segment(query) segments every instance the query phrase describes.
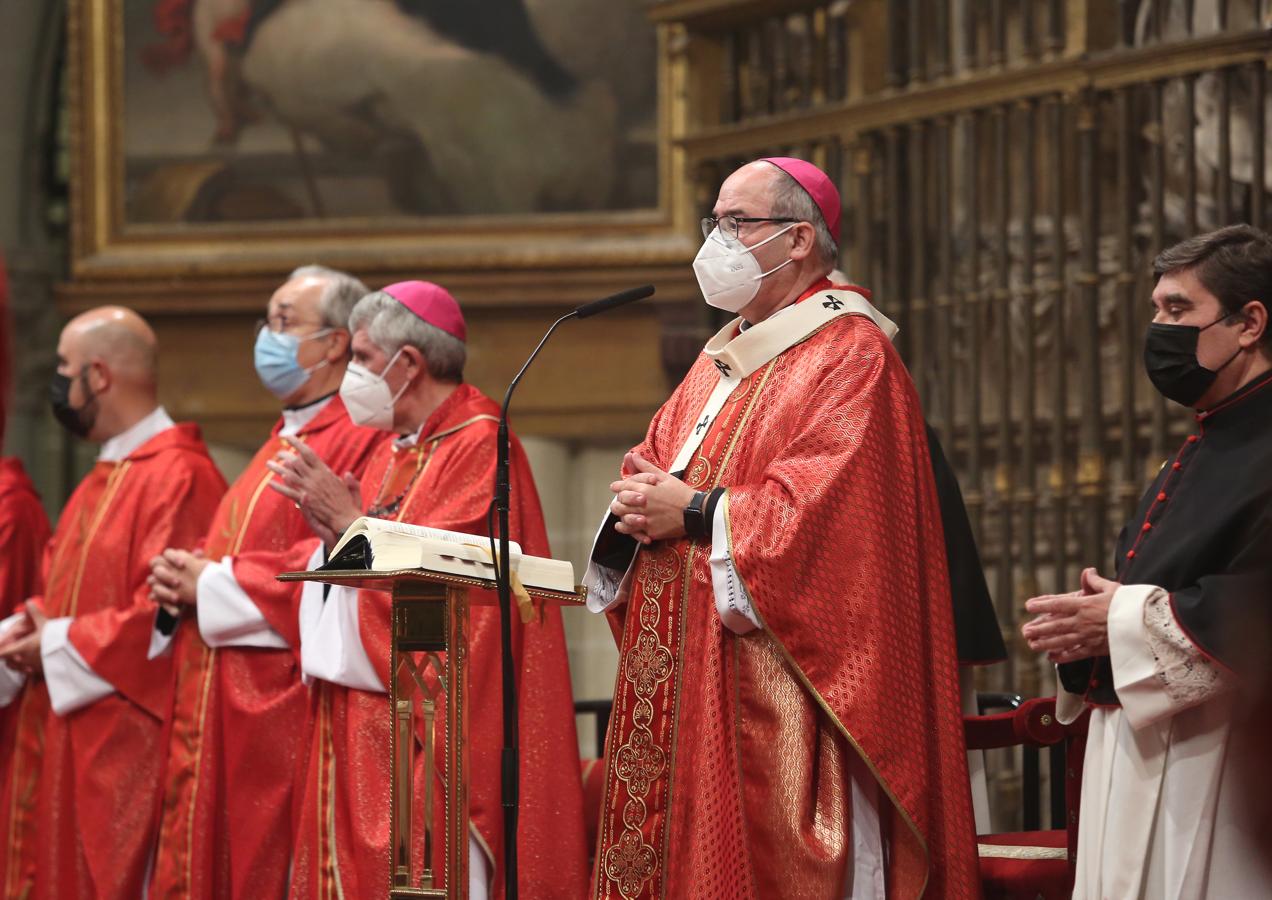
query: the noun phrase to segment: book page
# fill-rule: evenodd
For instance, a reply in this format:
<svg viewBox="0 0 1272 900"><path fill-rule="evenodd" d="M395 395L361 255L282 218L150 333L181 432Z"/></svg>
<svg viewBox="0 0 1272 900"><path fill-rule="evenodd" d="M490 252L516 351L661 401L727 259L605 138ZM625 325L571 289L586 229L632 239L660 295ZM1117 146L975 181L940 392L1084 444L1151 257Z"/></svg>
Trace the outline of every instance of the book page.
<svg viewBox="0 0 1272 900"><path fill-rule="evenodd" d="M333 557L356 535L365 535L370 544L375 570L427 568L480 578L494 578L494 567L491 561L491 543L489 537L366 517L361 517L353 522L331 553ZM524 557L519 544L510 541L510 564L527 585L568 592L574 589L573 568L570 562L537 557Z"/></svg>
<svg viewBox="0 0 1272 900"><path fill-rule="evenodd" d="M364 533L371 540L373 551L376 545L376 535L380 533L443 541L455 544L475 544L485 547L491 545L489 536L476 535L369 517L360 517L351 524L333 550L333 556L355 534ZM515 561L521 554L521 547L515 542L510 541L510 558Z"/></svg>

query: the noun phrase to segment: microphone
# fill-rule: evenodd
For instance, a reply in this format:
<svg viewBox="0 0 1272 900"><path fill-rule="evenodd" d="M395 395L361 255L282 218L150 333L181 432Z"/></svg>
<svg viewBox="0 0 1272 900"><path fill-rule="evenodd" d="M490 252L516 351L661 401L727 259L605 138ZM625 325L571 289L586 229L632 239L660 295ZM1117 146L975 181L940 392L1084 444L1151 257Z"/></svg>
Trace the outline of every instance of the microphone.
<svg viewBox="0 0 1272 900"><path fill-rule="evenodd" d="M650 296L655 293L655 288L651 283L642 286L631 288L618 292L607 297L578 306L571 315L576 318L583 319Z"/></svg>
<svg viewBox="0 0 1272 900"><path fill-rule="evenodd" d="M497 458L493 507L497 514L499 535L497 545L492 530L491 538L493 555L497 558L496 576L500 624L503 745L501 759L501 789L504 820L504 864L506 900L518 900L517 867L517 831L519 784L518 707L511 634L511 583L509 533L510 505L510 443L508 413L513 393L530 366L558 326L569 319L590 317L655 294L655 286L648 284L622 291L582 305L557 319L545 334L511 382L504 397L497 432Z"/></svg>

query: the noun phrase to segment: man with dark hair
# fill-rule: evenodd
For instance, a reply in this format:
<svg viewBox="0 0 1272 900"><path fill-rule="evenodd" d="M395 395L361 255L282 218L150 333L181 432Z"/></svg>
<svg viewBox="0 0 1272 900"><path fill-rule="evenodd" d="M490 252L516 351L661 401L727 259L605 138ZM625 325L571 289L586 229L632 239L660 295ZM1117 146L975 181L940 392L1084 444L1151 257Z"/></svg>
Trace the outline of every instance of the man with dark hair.
<svg viewBox="0 0 1272 900"><path fill-rule="evenodd" d="M1092 708L1082 793L1075 897L1267 897L1272 886L1256 865L1235 813L1239 791L1228 764L1234 692L1243 656L1233 639L1252 604L1265 603L1272 536L1272 362L1265 351L1272 284L1272 238L1241 224L1195 237L1165 251L1155 261L1154 315L1143 354L1149 379L1164 396L1196 409L1198 427L1156 477L1118 541L1113 579L1086 568L1077 591L1028 600L1027 609L1039 615L1021 630L1032 648L1058 664L1060 717L1072 721L1085 706Z"/></svg>

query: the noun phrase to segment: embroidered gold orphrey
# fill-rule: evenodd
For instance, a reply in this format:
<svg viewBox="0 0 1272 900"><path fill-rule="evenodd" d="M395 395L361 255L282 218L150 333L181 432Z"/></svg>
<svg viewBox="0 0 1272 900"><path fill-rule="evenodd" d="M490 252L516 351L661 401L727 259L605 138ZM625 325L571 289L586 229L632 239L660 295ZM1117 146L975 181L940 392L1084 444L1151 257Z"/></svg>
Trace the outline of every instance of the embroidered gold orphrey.
<svg viewBox="0 0 1272 900"><path fill-rule="evenodd" d="M610 736L613 753L602 815L596 896L627 899L662 896L669 806L679 685L676 677L682 645L683 608L695 562L703 547L683 540L659 543L638 555L631 600L624 634L615 710ZM685 474L686 484L698 491L712 487L772 363L739 382L692 458ZM622 785L622 796L615 796L616 782Z"/></svg>

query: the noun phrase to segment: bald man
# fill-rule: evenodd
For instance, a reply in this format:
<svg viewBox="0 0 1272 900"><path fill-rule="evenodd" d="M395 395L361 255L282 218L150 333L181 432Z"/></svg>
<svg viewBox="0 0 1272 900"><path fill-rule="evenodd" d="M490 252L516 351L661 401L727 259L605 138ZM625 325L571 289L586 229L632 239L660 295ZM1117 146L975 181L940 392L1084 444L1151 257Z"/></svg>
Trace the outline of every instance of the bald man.
<svg viewBox="0 0 1272 900"><path fill-rule="evenodd" d="M10 678L0 698L17 706L14 745L0 749L12 758L6 782L0 789L0 833L7 837L0 859L4 896L133 898L141 896L155 829L162 718L170 703L171 656L149 654L156 608L149 596L149 561L166 547L194 545L205 532L225 485L193 424L176 425L157 401L156 337L140 315L121 307L102 307L75 317L61 333L51 395L54 416L76 436L102 445L97 462L69 499L44 557L44 593L27 599L18 622L0 640L0 659L26 679Z"/></svg>

